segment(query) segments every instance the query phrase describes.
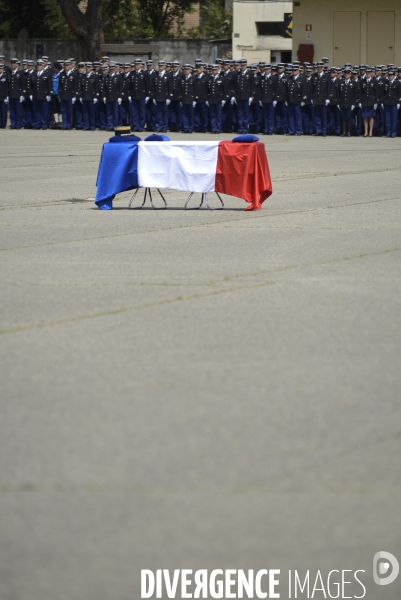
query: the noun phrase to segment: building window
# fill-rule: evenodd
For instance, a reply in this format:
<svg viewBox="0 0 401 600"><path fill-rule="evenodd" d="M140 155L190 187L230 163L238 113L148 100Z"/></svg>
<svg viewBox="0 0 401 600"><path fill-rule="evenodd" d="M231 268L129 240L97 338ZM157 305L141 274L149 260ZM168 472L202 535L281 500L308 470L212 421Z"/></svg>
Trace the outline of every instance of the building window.
<svg viewBox="0 0 401 600"><path fill-rule="evenodd" d="M257 28L258 36L277 36L284 37L285 33L284 22L257 22L256 24Z"/></svg>

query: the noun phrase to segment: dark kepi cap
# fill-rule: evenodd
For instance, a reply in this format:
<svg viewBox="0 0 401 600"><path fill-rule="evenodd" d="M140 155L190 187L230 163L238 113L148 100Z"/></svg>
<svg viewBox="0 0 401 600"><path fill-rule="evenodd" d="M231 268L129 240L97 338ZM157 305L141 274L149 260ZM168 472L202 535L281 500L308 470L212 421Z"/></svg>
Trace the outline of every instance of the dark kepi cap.
<svg viewBox="0 0 401 600"><path fill-rule="evenodd" d="M299 67L300 65L300 61L293 61L293 66Z"/></svg>
<svg viewBox="0 0 401 600"><path fill-rule="evenodd" d="M327 63L329 62L329 58L325 57L323 57L322 60L323 63Z"/></svg>
<svg viewBox="0 0 401 600"><path fill-rule="evenodd" d="M123 68L129 68L131 67L131 63L124 63L123 66Z"/></svg>
<svg viewBox="0 0 401 600"><path fill-rule="evenodd" d="M119 126L114 129L114 132L116 136L120 136L129 135L131 134L131 131L130 126Z"/></svg>
<svg viewBox="0 0 401 600"><path fill-rule="evenodd" d="M174 60L172 63L172 66L177 67L175 66L180 66L180 62L178 60Z"/></svg>
<svg viewBox="0 0 401 600"><path fill-rule="evenodd" d="M17 63L20 61L16 58L11 58L10 63Z"/></svg>
<svg viewBox="0 0 401 600"><path fill-rule="evenodd" d="M49 61L49 57L47 56L42 56L42 59L45 61Z"/></svg>
<svg viewBox="0 0 401 600"><path fill-rule="evenodd" d="M247 60L246 58L242 58L239 60L239 64L243 65L246 64L247 64Z"/></svg>
<svg viewBox="0 0 401 600"><path fill-rule="evenodd" d="M389 70L388 73L388 75L395 75L395 71L393 70Z"/></svg>
<svg viewBox="0 0 401 600"><path fill-rule="evenodd" d="M192 66L190 64L186 63L187 64L184 64L182 68L185 69L192 69Z"/></svg>

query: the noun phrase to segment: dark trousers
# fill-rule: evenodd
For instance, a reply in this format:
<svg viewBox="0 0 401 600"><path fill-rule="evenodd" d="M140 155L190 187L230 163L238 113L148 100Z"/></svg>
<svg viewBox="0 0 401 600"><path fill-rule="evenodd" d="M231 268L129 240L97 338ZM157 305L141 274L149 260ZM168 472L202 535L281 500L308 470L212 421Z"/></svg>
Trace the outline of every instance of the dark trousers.
<svg viewBox="0 0 401 600"><path fill-rule="evenodd" d="M7 106L4 102L4 100L0 100L0 128L5 128L7 123Z"/></svg>
<svg viewBox="0 0 401 600"><path fill-rule="evenodd" d="M156 127L156 107L152 99L151 100L150 98L146 104L146 121L147 127L146 127L148 131L154 131Z"/></svg>
<svg viewBox="0 0 401 600"><path fill-rule="evenodd" d="M12 129L20 129L21 125L21 104L19 98L9 98L10 121L10 125Z"/></svg>
<svg viewBox="0 0 401 600"><path fill-rule="evenodd" d="M397 117L398 115L397 106L389 106L385 105L384 108L386 123L386 137L396 137L397 133Z"/></svg>
<svg viewBox="0 0 401 600"><path fill-rule="evenodd" d="M92 101L88 100L84 100L82 105L83 117L83 130L94 130L96 125L96 106Z"/></svg>
<svg viewBox="0 0 401 600"><path fill-rule="evenodd" d="M263 133L268 134L274 134L274 109L272 101L271 103L263 103L262 106L263 121L262 122L262 129Z"/></svg>
<svg viewBox="0 0 401 600"><path fill-rule="evenodd" d="M33 100L33 108L35 117L34 126L35 129L48 129L48 102L45 100Z"/></svg>
<svg viewBox="0 0 401 600"><path fill-rule="evenodd" d="M302 114L303 130L304 134L311 135L314 133L314 109L313 105L309 104L310 105L304 105L301 109Z"/></svg>
<svg viewBox="0 0 401 600"><path fill-rule="evenodd" d="M194 130L197 132L206 132L208 123L208 108L205 102L197 102L194 111Z"/></svg>
<svg viewBox="0 0 401 600"><path fill-rule="evenodd" d="M182 113L180 101L176 100L172 100L168 108L169 126L170 131L175 132L180 131L182 124Z"/></svg>
<svg viewBox="0 0 401 600"><path fill-rule="evenodd" d="M261 111L260 107L259 102L253 101L250 107L249 130L249 132L255 134L259 133L260 129L261 121Z"/></svg>
<svg viewBox="0 0 401 600"><path fill-rule="evenodd" d="M382 107L380 103L379 104L376 112L375 127L377 135L382 136L386 134L386 124L385 109L383 108Z"/></svg>
<svg viewBox="0 0 401 600"><path fill-rule="evenodd" d="M65 129L70 129L72 128L73 118L72 101L70 100L61 100L60 102L61 106L62 122L62 129L67 130Z"/></svg>
<svg viewBox="0 0 401 600"><path fill-rule="evenodd" d="M35 119L34 113L33 102L30 98L26 98L25 103L25 116L24 127L28 129L29 129L33 128Z"/></svg>
<svg viewBox="0 0 401 600"><path fill-rule="evenodd" d="M106 101L107 121L107 131L113 131L115 127L119 126L119 106L117 101Z"/></svg>
<svg viewBox="0 0 401 600"><path fill-rule="evenodd" d="M75 103L73 108L74 118L74 124L76 128L80 130L83 129L83 106L81 101L78 97Z"/></svg>
<svg viewBox="0 0 401 600"><path fill-rule="evenodd" d="M143 99L139 100L133 99L131 109L131 128L136 131L142 131L145 127L146 112L145 105L145 100Z"/></svg>
<svg viewBox="0 0 401 600"><path fill-rule="evenodd" d="M97 125L100 129L104 130L107 126L107 111L106 106L104 102L99 102L97 106Z"/></svg>
<svg viewBox="0 0 401 600"><path fill-rule="evenodd" d="M302 116L301 108L300 104L294 103L289 102L288 107L288 132L291 136L295 134L300 135L303 133Z"/></svg>
<svg viewBox="0 0 401 600"><path fill-rule="evenodd" d="M182 113L183 131L187 133L189 132L193 132L194 127L193 108L192 104L183 104L182 109Z"/></svg>
<svg viewBox="0 0 401 600"><path fill-rule="evenodd" d="M288 129L288 110L286 105L284 101L278 101L275 109L275 113L276 129L277 133L287 133Z"/></svg>
<svg viewBox="0 0 401 600"><path fill-rule="evenodd" d="M119 107L119 124L125 126L130 125L131 119L131 104L129 100L122 100L122 102L120 106Z"/></svg>
<svg viewBox="0 0 401 600"><path fill-rule="evenodd" d="M316 106L315 104L314 108L315 118L315 131L316 135L327 135L327 109L326 105L320 106L322 105Z"/></svg>
<svg viewBox="0 0 401 600"><path fill-rule="evenodd" d="M167 131L168 123L168 117L166 101L157 102L156 107L156 131Z"/></svg>
<svg viewBox="0 0 401 600"><path fill-rule="evenodd" d="M238 121L237 130L239 134L243 134L248 133L249 113L250 115L249 106L249 99L241 100L237 99L237 111Z"/></svg>
<svg viewBox="0 0 401 600"><path fill-rule="evenodd" d="M327 107L328 111L328 124L327 133L334 133L337 135L339 135L341 131L341 127L340 120L341 120L340 111L336 105L330 105Z"/></svg>
<svg viewBox="0 0 401 600"><path fill-rule="evenodd" d="M233 108L231 104L230 100L227 100L223 108L222 113L222 128L223 132L227 133L231 133L233 130L233 120L232 116L233 112Z"/></svg>
<svg viewBox="0 0 401 600"><path fill-rule="evenodd" d="M210 103L209 105L211 128L212 133L221 133L222 117L222 107L220 102L218 103Z"/></svg>

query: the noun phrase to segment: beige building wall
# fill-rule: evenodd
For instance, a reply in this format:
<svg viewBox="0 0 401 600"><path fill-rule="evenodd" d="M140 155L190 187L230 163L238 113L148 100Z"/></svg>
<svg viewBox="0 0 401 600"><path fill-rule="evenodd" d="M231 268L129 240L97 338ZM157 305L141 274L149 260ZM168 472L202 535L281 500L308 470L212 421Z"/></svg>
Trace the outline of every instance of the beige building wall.
<svg viewBox="0 0 401 600"><path fill-rule="evenodd" d="M327 0L302 0L294 2L293 15L293 59L297 57L297 51L300 44L314 44L314 61L327 56L332 64L336 65L348 61L354 64L364 64L393 63L401 67L401 0ZM307 25L312 27L311 31L306 30ZM346 12L350 13L348 22Z"/></svg>
<svg viewBox="0 0 401 600"><path fill-rule="evenodd" d="M271 52L278 51L292 51L292 39L278 36L258 36L256 23L273 21L280 22L284 20L284 13L291 13L293 9L293 2L255 1L242 1L234 0L233 5L233 58L238 59L243 57L247 58L248 62L257 62L260 60L271 61Z"/></svg>

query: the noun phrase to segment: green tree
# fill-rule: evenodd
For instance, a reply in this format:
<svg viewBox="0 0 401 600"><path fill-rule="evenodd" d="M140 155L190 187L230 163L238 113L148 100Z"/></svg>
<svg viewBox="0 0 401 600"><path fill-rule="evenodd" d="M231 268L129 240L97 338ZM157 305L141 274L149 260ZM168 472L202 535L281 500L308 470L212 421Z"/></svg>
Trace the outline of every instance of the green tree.
<svg viewBox="0 0 401 600"><path fill-rule="evenodd" d="M26 29L30 37L41 37L50 38L54 37L71 38L73 35L71 30L66 23L62 15L57 0L37 0L33 3L32 0L0 0L0 37L7 38L15 38L22 29Z"/></svg>
<svg viewBox="0 0 401 600"><path fill-rule="evenodd" d="M201 20L201 26L189 29L186 33L186 37L214 39L224 39L232 37L233 20L232 11L232 2L228 11L225 11L224 0L206 0L205 4L201 4L200 12Z"/></svg>

